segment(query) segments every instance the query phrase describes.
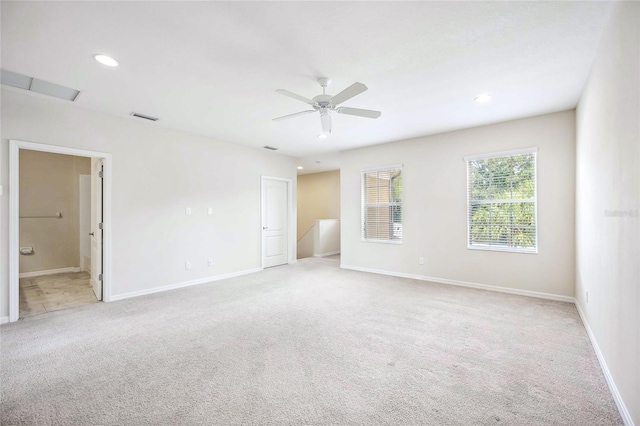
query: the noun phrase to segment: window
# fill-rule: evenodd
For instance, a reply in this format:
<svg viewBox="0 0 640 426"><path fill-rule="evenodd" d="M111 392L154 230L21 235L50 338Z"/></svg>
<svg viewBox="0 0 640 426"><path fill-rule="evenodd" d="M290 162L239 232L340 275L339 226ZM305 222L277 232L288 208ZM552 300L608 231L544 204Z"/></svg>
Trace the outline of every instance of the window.
<svg viewBox="0 0 640 426"><path fill-rule="evenodd" d="M388 166L383 168L370 169L362 171L362 239L366 241L402 243L402 166Z"/></svg>
<svg viewBox="0 0 640 426"><path fill-rule="evenodd" d="M537 253L536 162L536 148L508 152L466 157L467 166L468 216L468 248L479 249Z"/></svg>

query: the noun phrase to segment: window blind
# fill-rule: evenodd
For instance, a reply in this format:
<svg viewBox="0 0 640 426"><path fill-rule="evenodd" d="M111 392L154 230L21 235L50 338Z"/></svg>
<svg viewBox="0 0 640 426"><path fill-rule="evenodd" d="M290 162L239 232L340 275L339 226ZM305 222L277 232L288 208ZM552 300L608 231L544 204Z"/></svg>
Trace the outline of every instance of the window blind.
<svg viewBox="0 0 640 426"><path fill-rule="evenodd" d="M501 250L519 252L537 252L536 151L520 152L513 154L504 153L494 156L484 155L473 158L467 158L468 220L468 247L476 249Z"/></svg>
<svg viewBox="0 0 640 426"><path fill-rule="evenodd" d="M393 242L402 243L402 166L390 166L385 168L366 170L362 172L362 239L366 241Z"/></svg>

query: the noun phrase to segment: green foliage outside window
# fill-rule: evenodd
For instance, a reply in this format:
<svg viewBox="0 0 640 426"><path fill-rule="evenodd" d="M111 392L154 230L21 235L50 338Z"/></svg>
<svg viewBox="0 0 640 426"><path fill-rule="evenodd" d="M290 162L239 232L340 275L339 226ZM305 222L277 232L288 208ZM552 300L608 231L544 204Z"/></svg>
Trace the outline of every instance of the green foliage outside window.
<svg viewBox="0 0 640 426"><path fill-rule="evenodd" d="M477 159L468 161L469 221L469 246L474 247L490 247L509 249L520 251L536 251L536 237L535 198L536 194L535 163L535 153L528 153L509 156Z"/></svg>

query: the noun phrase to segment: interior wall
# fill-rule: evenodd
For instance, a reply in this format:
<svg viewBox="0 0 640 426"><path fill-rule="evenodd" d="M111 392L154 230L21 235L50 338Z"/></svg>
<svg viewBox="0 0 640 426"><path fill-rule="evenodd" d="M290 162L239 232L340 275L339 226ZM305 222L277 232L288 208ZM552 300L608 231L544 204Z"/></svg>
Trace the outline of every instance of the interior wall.
<svg viewBox="0 0 640 426"><path fill-rule="evenodd" d="M576 270L577 287L576 300L591 330L621 397L634 423L640 426L640 59L640 4L636 2L616 2L601 41L591 73L577 109L577 121Z"/></svg>
<svg viewBox="0 0 640 426"><path fill-rule="evenodd" d="M348 151L341 157L341 216L342 224L341 253L343 266L370 269L395 273L457 281L573 297L575 285L575 244L574 221L575 177L575 112L571 110L557 113ZM527 254L467 249L467 222L466 165L463 156L511 150L537 146L538 233L539 254ZM394 244L361 242L361 169L398 164L403 164L403 244ZM424 258L424 265L419 265L419 256Z"/></svg>
<svg viewBox="0 0 640 426"><path fill-rule="evenodd" d="M308 229L319 219L340 219L340 170L308 174L298 176L298 203L297 207L298 211L297 236L299 240Z"/></svg>
<svg viewBox="0 0 640 426"><path fill-rule="evenodd" d="M236 145L161 127L161 123L146 123L133 118L117 117L82 108L71 103L25 93L2 87L0 166L0 183L5 189L1 199L2 218L8 218L8 139L43 143L112 154L112 297L205 278L254 270L261 267L261 175L291 179L293 183L293 201L292 224L296 224L296 165L293 158L262 149ZM8 316L8 254L8 221L2 219L0 246L3 266L0 275L0 316ZM295 261L296 247L295 234L291 228L289 260ZM186 261L192 262L192 270L185 270ZM214 260L214 266L207 266L208 257ZM187 207L192 209L192 215L184 214ZM213 208L213 215L206 214L209 207Z"/></svg>
<svg viewBox="0 0 640 426"><path fill-rule="evenodd" d="M87 158L25 150L21 150L19 159L20 199L20 216L52 216L58 212L62 213L62 219L48 218L20 218L20 247L34 247L34 254L20 256L20 272L42 271L79 266L79 175L91 173L90 158Z"/></svg>

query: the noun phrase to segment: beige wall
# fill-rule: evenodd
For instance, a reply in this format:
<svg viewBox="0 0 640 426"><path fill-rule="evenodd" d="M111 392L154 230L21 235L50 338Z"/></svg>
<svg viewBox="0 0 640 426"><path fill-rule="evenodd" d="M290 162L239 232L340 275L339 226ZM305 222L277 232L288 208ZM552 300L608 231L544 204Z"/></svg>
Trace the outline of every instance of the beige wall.
<svg viewBox="0 0 640 426"><path fill-rule="evenodd" d="M640 425L640 62L640 4L636 2L620 2L615 4L584 92L577 109L577 174L576 219L577 241L576 277L577 281L576 300L586 319L628 413L636 425Z"/></svg>
<svg viewBox="0 0 640 426"><path fill-rule="evenodd" d="M302 175L298 175L298 213L297 238L300 239L305 232L314 224L317 219L340 219L340 171L331 171L329 172L317 173Z"/></svg>
<svg viewBox="0 0 640 426"><path fill-rule="evenodd" d="M79 174L91 174L90 158L86 158L25 150L21 150L19 159L20 181L20 216L51 215L62 212L62 219L42 218L20 218L20 247L29 246L34 247L34 255L20 255L20 272L31 272L79 266Z"/></svg>
<svg viewBox="0 0 640 426"><path fill-rule="evenodd" d="M160 123L149 123L139 120L100 113L73 104L2 88L0 160L0 183L5 190L1 198L0 260L0 317L8 317L8 222L8 175L9 139L43 143L112 154L112 206L111 229L112 250L111 297L119 297L173 285L259 269L261 265L261 175L291 179L293 183L293 207L296 202L296 165L293 158L263 149L237 145L162 127ZM292 211L289 247L289 258L295 261L296 249L295 229L296 209ZM185 261L193 262L190 270L185 269ZM192 209L193 215L185 215L186 206ZM207 258L213 258L213 266L207 266ZM206 214L209 207L213 208L213 215Z"/></svg>
<svg viewBox="0 0 640 426"><path fill-rule="evenodd" d="M369 269L416 276L458 281L573 297L575 284L575 245L574 222L575 174L575 111L566 111L541 116L348 151L341 157L341 218L342 222L341 261L344 266ZM463 156L511 150L538 146L538 206L539 254L529 254L474 250L467 249L467 222L466 167ZM361 242L361 191L360 174L362 169L403 164L403 244ZM424 265L419 264L418 257L424 257Z"/></svg>

